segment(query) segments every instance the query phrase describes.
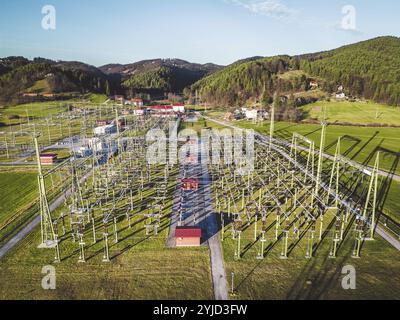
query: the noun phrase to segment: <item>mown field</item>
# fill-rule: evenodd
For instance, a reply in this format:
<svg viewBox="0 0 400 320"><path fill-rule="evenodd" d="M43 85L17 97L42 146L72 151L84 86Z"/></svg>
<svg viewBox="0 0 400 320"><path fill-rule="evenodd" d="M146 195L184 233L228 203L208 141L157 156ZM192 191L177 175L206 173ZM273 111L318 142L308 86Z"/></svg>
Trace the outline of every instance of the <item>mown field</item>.
<svg viewBox="0 0 400 320"><path fill-rule="evenodd" d="M319 101L301 108L305 115L306 116L305 121L312 119L322 120L325 111L326 120L330 123L343 123L361 125L373 125L400 126L400 108L388 106L372 102L361 102Z"/></svg>
<svg viewBox="0 0 400 320"><path fill-rule="evenodd" d="M161 299L213 299L211 274L209 262L209 253L207 249L165 249L165 233L157 239L146 239L139 236L130 238L110 247L112 258L110 263L102 263L102 245L97 245L93 249L88 240L87 263L78 263L78 244L72 245L70 240L60 245L62 259L67 254L67 258L59 264L53 264L54 250L39 249L35 248L40 242L40 234L36 231L19 244L17 249L0 261L0 299L54 300L73 299L113 300L138 299L154 300ZM50 264L56 268L56 290L44 290L41 285L43 276L42 268ZM130 246L129 251L124 249Z"/></svg>
<svg viewBox="0 0 400 320"><path fill-rule="evenodd" d="M234 272L236 293L233 299L266 299L270 300L281 299L300 300L304 299L353 300L375 299L382 300L400 299L400 252L393 248L384 240L378 237L376 241L366 242L363 247L361 259L355 259L351 258L355 238L349 237L340 249L336 259L328 258L331 242L325 241L318 249L315 257L309 260L305 259L306 244L304 240L291 254L287 260L280 259L281 247L281 242L276 243L267 253L265 260L256 260L258 246L254 247L245 254L240 261L234 260L235 242L229 238L224 241L223 246L227 274ZM355 266L357 290L344 290L341 285L343 277L342 272L343 267L348 265ZM265 246L274 245L271 240ZM249 242L243 242L243 248Z"/></svg>
<svg viewBox="0 0 400 320"><path fill-rule="evenodd" d="M37 173L34 171L24 171L4 170L4 169L0 171L0 226L4 223L11 217L18 212L24 207L35 200L38 194L37 177Z"/></svg>

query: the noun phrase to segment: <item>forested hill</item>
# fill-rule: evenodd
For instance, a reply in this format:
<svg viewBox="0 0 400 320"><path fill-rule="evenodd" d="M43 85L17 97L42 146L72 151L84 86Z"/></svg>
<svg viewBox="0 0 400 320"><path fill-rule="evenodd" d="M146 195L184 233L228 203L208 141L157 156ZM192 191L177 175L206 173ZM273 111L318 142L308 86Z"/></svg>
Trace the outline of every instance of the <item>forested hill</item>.
<svg viewBox="0 0 400 320"><path fill-rule="evenodd" d="M99 68L77 61L53 61L48 59L40 58L29 60L23 57L8 57L0 59L0 104L25 102L27 94L34 94L43 95L47 94L78 93L94 92L108 95L115 94L124 94L128 97L132 97L141 93L153 93L160 95L167 93L182 93L183 89L191 85L205 76L209 75L224 67L213 64L197 64L177 59L158 59L141 61L126 65L118 64L110 64Z"/></svg>
<svg viewBox="0 0 400 320"><path fill-rule="evenodd" d="M381 37L329 51L297 56L279 56L267 58L255 57L240 60L226 67L210 64L197 64L177 59L162 59L146 60L126 65L118 64L111 64L98 68L79 62L54 61L41 58L31 60L21 57L0 58L0 104L15 103L26 93L54 93L75 92L79 93L94 92L107 94L124 93L128 98L143 93L148 93L158 95L168 93L183 93L192 101L197 98L212 105L233 106L240 105L250 101L268 104L276 91L287 97L297 106L322 97L328 97L337 91L340 86L344 86L344 93L350 97L371 99L375 101L400 106L400 39L395 37Z"/></svg>
<svg viewBox="0 0 400 320"><path fill-rule="evenodd" d="M244 102L250 99L261 100L267 96L269 100L275 90L287 95L309 90L311 82L317 81L321 89L328 94L335 92L339 86L344 86L345 93L357 97L364 98L393 105L400 105L400 39L395 37L382 37L325 52L292 57L286 56L245 60L235 63L216 73L203 79L191 86L190 94L192 98L196 93L206 102L217 105L231 105Z"/></svg>
<svg viewBox="0 0 400 320"><path fill-rule="evenodd" d="M36 58L32 61L21 57L9 57L0 60L0 103L17 103L21 101L24 94L28 93L43 94L53 94L69 92L84 93L88 92L111 93L114 84L108 79L108 77L95 67L78 62L56 62L48 59Z"/></svg>
<svg viewBox="0 0 400 320"><path fill-rule="evenodd" d="M350 94L394 105L400 105L400 39L395 37L381 37L375 39L347 46L334 50L315 55L301 61L301 69L311 74L322 78L328 80L331 86L326 88L331 91L335 89L335 85L340 84L347 88Z"/></svg>
<svg viewBox="0 0 400 320"><path fill-rule="evenodd" d="M223 68L223 67L213 64L197 64L178 59L154 59L141 61L131 64L124 65L116 64L106 65L99 68L105 73L111 76L115 77L119 76L123 87L137 93L144 92L155 92L162 93L167 92L182 93L184 88L191 85L202 78L215 72Z"/></svg>

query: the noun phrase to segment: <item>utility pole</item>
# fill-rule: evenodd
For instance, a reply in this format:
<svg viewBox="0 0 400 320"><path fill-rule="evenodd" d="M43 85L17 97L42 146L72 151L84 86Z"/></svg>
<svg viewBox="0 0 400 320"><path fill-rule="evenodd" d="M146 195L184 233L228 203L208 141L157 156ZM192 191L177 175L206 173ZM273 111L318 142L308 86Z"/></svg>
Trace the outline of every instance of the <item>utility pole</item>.
<svg viewBox="0 0 400 320"><path fill-rule="evenodd" d="M317 180L316 184L315 195L318 196L320 187L321 185L321 179L323 163L323 159L324 153L326 132L327 124L324 120L321 124L322 126L321 136L320 147L318 164L317 175Z"/></svg>
<svg viewBox="0 0 400 320"><path fill-rule="evenodd" d="M45 178L43 174L42 169L39 149L38 140L39 135L34 135L34 141L36 153L38 170L39 197L40 208L41 220L41 240L42 242L39 248L53 248L58 247L58 241L54 231L54 229L47 197L45 185Z"/></svg>
<svg viewBox="0 0 400 320"><path fill-rule="evenodd" d="M371 177L368 192L364 211L363 216L364 222L367 218L368 207L370 202L371 196L373 197L372 204L372 210L370 228L370 239L372 240L374 239L375 227L376 210L378 193L379 177L380 152L378 152L373 170L371 174Z"/></svg>
<svg viewBox="0 0 400 320"><path fill-rule="evenodd" d="M277 93L275 93L273 105L272 103L272 106L270 122L270 138L269 151L271 151L272 145L272 140L274 136L274 132L275 110L275 106L277 97Z"/></svg>
<svg viewBox="0 0 400 320"><path fill-rule="evenodd" d="M117 139L118 148L118 152L119 152L123 151L121 150L120 137L120 130L119 121L118 110L116 107L115 111L116 121L117 131L118 141Z"/></svg>

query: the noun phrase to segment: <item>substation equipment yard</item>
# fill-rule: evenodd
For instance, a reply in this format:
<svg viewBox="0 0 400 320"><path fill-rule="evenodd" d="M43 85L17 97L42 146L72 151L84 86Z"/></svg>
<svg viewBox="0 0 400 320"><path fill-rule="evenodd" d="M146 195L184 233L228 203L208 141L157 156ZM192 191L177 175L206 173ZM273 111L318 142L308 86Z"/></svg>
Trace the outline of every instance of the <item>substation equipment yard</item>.
<svg viewBox="0 0 400 320"><path fill-rule="evenodd" d="M208 239L216 235L220 241L234 243L233 259L237 261L250 254L254 259L263 260L279 248L279 256L282 260L301 255L307 260L317 256L322 245L329 246L328 258L336 259L345 241L350 239L353 243L352 258L362 258L362 249L368 250L368 241L375 239L375 232L386 233L377 226L378 216L377 207L379 188L379 152L376 156L375 166L371 168L358 164L343 156L339 139L333 161L324 159L323 154L327 126L323 122L320 149L316 149L314 141L295 133L291 143L281 141L274 138L274 125L272 120L270 137L256 134L254 144L254 168L248 172L246 162L225 161L223 151L239 147L244 154L248 153L245 137L236 140L228 137L220 142L220 161L195 167L194 176L190 176L188 166L161 164L150 165L146 156L148 145L145 136L149 129L158 128L166 132L170 129L170 118L135 117L126 122L123 131L120 126L118 109L106 110L85 112L84 126L78 129L69 123L69 129L74 130L64 142L73 150L71 158L47 170L40 164L40 151L46 150L43 134L39 136L30 124L15 134L13 140L25 137L28 131L34 136L35 146L23 150L26 154L36 153L38 170L40 226L41 240L38 247L54 251L54 262L59 263L73 259L78 263L84 263L90 259L105 264L133 249L137 243L157 239L171 245L171 239L159 238L159 233L171 228L171 219L177 215L179 222L176 226L183 227L185 220L190 221L190 227L201 229ZM181 193L183 179L202 184L205 171L211 176L212 213L218 225L214 233L209 235L204 220L196 221L196 217L182 217L182 212L174 212L174 202ZM103 146L85 157L77 157L74 150L85 145L88 139L93 139L90 133L101 116L116 120L117 133L101 136L96 143ZM70 113L60 115L60 137L64 137L62 126L72 118ZM7 146L7 155L16 154L22 150L14 141L15 153ZM49 125L47 145L54 145ZM181 195L181 201L199 202ZM50 205L50 199L56 199L57 205ZM210 149L210 157L215 156L215 150ZM181 125L178 118L175 125ZM56 190L53 195L49 190Z"/></svg>
<svg viewBox="0 0 400 320"><path fill-rule="evenodd" d="M77 253L77 261L83 263L89 257L100 256L102 262L109 262L114 256L123 253L118 248L115 253L110 250L110 245L117 245L120 239L124 240L128 237L134 239L136 234L144 227L146 238L157 237L159 231L168 228L168 213L170 214L171 193L174 186L175 169L167 165L148 165L146 158L146 141L140 134L154 127L167 129L169 122L164 119L149 118L147 121L141 120L134 122L134 129L128 129L116 136L108 137L102 142L108 145L116 144L115 151L95 155L78 166L72 161L71 180L71 189L66 195L62 211L56 217L51 213L45 195L45 188L41 188L41 224L42 242L41 247L55 250L55 262L61 262L63 258L63 252L62 248L65 242L72 242L66 248L66 255L70 257L71 251ZM57 174L57 170L63 170L61 166L47 174ZM108 150L114 150L111 146Z"/></svg>
<svg viewBox="0 0 400 320"><path fill-rule="evenodd" d="M367 240L373 240L376 226L376 203L377 199L379 154L374 170L370 171L360 165L356 165L350 160L340 155L340 141L337 147L335 160L328 164L324 163L322 155L317 156L314 142L298 134L294 134L292 144L278 142L273 138L256 135L254 169L245 174L247 164L217 165L210 165L210 170L213 180L213 193L216 213L220 216L222 240L230 239L235 242L234 258L238 260L252 248L256 259L264 259L273 248L279 246L281 259L287 259L294 250L302 250L305 258L310 259L318 253L318 248L323 241L330 243L329 259L336 257L346 237L350 237L354 240L353 258L360 258L362 245ZM350 164L357 167L358 174L354 174L352 184L363 184L362 195L354 199L352 192L343 189L340 179ZM323 150L326 126L323 125L321 144ZM224 144L243 144L243 141L228 141Z"/></svg>

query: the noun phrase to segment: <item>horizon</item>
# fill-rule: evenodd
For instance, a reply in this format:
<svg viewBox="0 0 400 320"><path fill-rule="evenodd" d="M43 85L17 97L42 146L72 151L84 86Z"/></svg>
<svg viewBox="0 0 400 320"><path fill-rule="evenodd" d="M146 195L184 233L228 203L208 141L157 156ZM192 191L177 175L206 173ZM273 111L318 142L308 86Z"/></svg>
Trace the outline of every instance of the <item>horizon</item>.
<svg viewBox="0 0 400 320"><path fill-rule="evenodd" d="M109 64L127 64L144 60L163 59L178 59L201 64L211 63L225 66L242 59L256 56L297 55L324 51L382 36L390 35L396 37L400 36L400 30L395 12L400 8L400 3L390 0L377 4L354 0L350 7L343 1L335 0L328 3L310 3L306 1L282 0L215 0L193 1L176 0L164 1L158 0L138 1L118 0L111 4L103 0L98 1L95 8L87 0L77 4L66 3L59 0L48 1L38 0L27 2L20 0L4 0L0 14L0 56L23 56L29 59L41 57L57 61L80 61L97 67ZM42 24L48 13L43 7L49 4L55 7L55 29L45 29Z"/></svg>

